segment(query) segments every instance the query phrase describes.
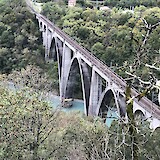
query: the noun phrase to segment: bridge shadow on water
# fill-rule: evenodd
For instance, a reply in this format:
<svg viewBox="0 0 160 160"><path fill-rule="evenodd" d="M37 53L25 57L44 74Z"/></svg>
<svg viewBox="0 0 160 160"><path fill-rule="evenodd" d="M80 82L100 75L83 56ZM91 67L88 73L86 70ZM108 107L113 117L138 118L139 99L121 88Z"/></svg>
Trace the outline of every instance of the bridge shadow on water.
<svg viewBox="0 0 160 160"><path fill-rule="evenodd" d="M60 107L61 110L65 112L72 112L76 111L75 112L79 111L80 113L84 113L84 104L83 100L81 100L75 99L73 102L73 103L72 107L66 108L61 107L61 103L60 98L61 97L52 95L48 97L47 100L53 109L58 108L56 107ZM108 109L106 121L105 122L108 127L110 127L112 122L113 122L113 121L118 119L118 115L116 111L110 109L109 111Z"/></svg>

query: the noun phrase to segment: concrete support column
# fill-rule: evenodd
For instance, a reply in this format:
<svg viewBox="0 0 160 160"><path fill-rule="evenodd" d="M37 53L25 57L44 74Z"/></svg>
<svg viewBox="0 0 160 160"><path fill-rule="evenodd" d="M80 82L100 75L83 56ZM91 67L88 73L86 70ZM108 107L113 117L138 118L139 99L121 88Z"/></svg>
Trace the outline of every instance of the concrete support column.
<svg viewBox="0 0 160 160"><path fill-rule="evenodd" d="M46 37L47 35L46 42L46 53L48 56L49 57L51 45L52 39L52 33L48 28L46 31Z"/></svg>
<svg viewBox="0 0 160 160"><path fill-rule="evenodd" d="M69 73L71 61L71 51L69 47L65 45L65 42L64 45L63 49L62 62L62 72L60 84L60 95L61 101L64 97L65 99L65 95L67 83Z"/></svg>
<svg viewBox="0 0 160 160"><path fill-rule="evenodd" d="M57 55L58 65L59 81L59 86L60 84L61 77L62 67L62 63L63 49L63 42L61 41L57 38L55 38L55 43ZM60 89L60 86L59 87Z"/></svg>
<svg viewBox="0 0 160 160"><path fill-rule="evenodd" d="M58 39L56 41L57 50L57 54L58 52L61 57L63 54L63 42Z"/></svg>
<svg viewBox="0 0 160 160"><path fill-rule="evenodd" d="M93 67L92 72L91 87L90 93L89 108L89 115L96 115L96 109L98 105L98 102L100 98L100 96L102 92L102 83L101 78L95 71Z"/></svg>
<svg viewBox="0 0 160 160"><path fill-rule="evenodd" d="M48 29L46 25L41 21L38 19L40 31L42 32L43 45L45 48L45 60L49 59L48 58L48 51L49 53L48 49L48 44L47 43L48 39L47 41L48 37Z"/></svg>
<svg viewBox="0 0 160 160"><path fill-rule="evenodd" d="M42 33L43 29L42 20L41 22L38 18L39 28Z"/></svg>
<svg viewBox="0 0 160 160"><path fill-rule="evenodd" d="M46 42L46 25L42 23L42 34L43 42L43 46L45 46Z"/></svg>
<svg viewBox="0 0 160 160"><path fill-rule="evenodd" d="M47 61L49 58L49 50L48 46L49 48L48 43L48 27L46 26L44 26L44 38L42 39L44 39L43 43L44 41L45 51L45 60Z"/></svg>
<svg viewBox="0 0 160 160"><path fill-rule="evenodd" d="M89 72L87 64L85 62L81 62L82 71L82 75L83 79L82 78L83 92L84 101L85 109L85 114L88 115L89 103L90 90L91 82L90 83L91 77L90 72Z"/></svg>

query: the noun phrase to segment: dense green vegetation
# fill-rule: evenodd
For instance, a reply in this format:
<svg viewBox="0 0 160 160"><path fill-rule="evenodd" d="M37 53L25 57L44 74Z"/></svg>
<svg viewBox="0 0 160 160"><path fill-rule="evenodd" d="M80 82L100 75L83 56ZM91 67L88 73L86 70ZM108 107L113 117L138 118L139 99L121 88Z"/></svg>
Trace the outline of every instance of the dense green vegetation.
<svg viewBox="0 0 160 160"><path fill-rule="evenodd" d="M112 64L116 69L120 66L127 66L124 70L128 70L130 68L128 66L137 66L134 69L141 73L146 73L145 67L141 70L145 63L153 64L154 62L157 66L159 62L159 40L160 28L159 24L160 12L160 8L158 7L148 8L144 6L135 7L134 12L130 10L124 10L116 8L109 9L105 11L101 11L96 9L85 8L68 8L59 6L53 2L49 2L44 5L42 13L46 15L55 23L60 26L63 30L77 41L82 45L92 51L99 58L103 61L110 66ZM119 73L124 73L119 70ZM139 64L136 62L139 61Z"/></svg>
<svg viewBox="0 0 160 160"><path fill-rule="evenodd" d="M129 8L131 7L143 5L147 7L150 7L160 5L160 1L158 0L105 0L105 3L104 4L108 6L115 7Z"/></svg>
<svg viewBox="0 0 160 160"><path fill-rule="evenodd" d="M99 6L98 3L98 2L102 2L99 4L103 5L102 4L106 6L112 7L116 7L119 8L119 7L123 8L127 8L143 5L147 7L159 6L160 5L160 1L158 0L103 0L105 1L101 0L77 0L76 2L78 6L85 7L91 7L91 8ZM45 2L50 2L52 1L50 0L36 0L36 2L47 3ZM67 4L69 2L65 0L61 0L59 1L58 2L58 3L61 2L59 3L66 2L64 3L63 4ZM54 1L51 2L55 2L57 3L57 1L52 0Z"/></svg>
<svg viewBox="0 0 160 160"><path fill-rule="evenodd" d="M0 72L3 73L10 73L12 70L17 69L23 68L28 64L44 65L43 64L44 55L40 34L38 30L38 27L35 20L34 15L31 14L25 6L25 2L24 4L23 1L17 1L19 0L15 1L2 1L0 7L0 20L1 18L0 25Z"/></svg>
<svg viewBox="0 0 160 160"><path fill-rule="evenodd" d="M0 75L0 159L15 160L23 159L34 160L44 159L63 160L68 159L73 160L77 159L90 160L98 160L129 159L140 160L149 159L156 160L160 159L160 149L159 128L155 131L149 130L148 124L139 117L135 120L133 117L133 112L128 111L129 123L125 123L122 119L115 121L109 129L102 122L98 117L87 117L78 113L73 113L67 114L60 111L60 108L53 110L45 100L45 94L57 86L57 80L54 78L57 77L57 65L50 64L46 65L44 61L44 51L42 45L41 38L35 18L28 10L25 6L25 3L21 0L6 1L0 0L0 72L8 74ZM137 74L141 74L141 78L146 78L148 70L143 67L145 63L153 64L159 67L159 42L159 36L160 28L158 24L160 16L160 10L158 7L148 8L150 5L135 7L134 13L117 8L112 8L112 10L102 11L96 9L75 7L71 9L66 8L65 3L59 3L61 6L54 2L49 2L44 5L43 13L46 15L77 41L87 48L109 65L112 63L112 67L119 73L124 74L124 70L128 70L129 66L133 66L132 70L137 69ZM8 87L8 80L16 85L16 89ZM128 104L132 110L132 101ZM156 77L159 78L159 73L155 72ZM48 77L52 77L54 81L50 81ZM137 65L137 60L141 60ZM129 93L127 98L130 99ZM47 69L48 73L44 73ZM134 69L134 62L136 67Z"/></svg>
<svg viewBox="0 0 160 160"><path fill-rule="evenodd" d="M79 159L89 160L92 159L96 160L105 159L133 159L133 143L131 139L131 135L129 133L129 125L115 122L109 130L102 122L99 118L93 119L93 117L87 117L78 113L72 113L68 114L63 112L59 109L53 111L49 105L41 95L28 88L25 88L17 91L9 89L6 87L8 83L1 75L0 80L1 80L0 89L0 139L0 159L14 160L25 159L32 160L47 159L62 160L67 158L72 160ZM136 119L139 124L136 128L137 132L138 148L139 160L147 159L148 156L153 160L158 160L160 156L159 148L160 149L159 133L158 129L152 133L148 130L148 125L143 122L143 127L140 119Z"/></svg>
<svg viewBox="0 0 160 160"><path fill-rule="evenodd" d="M101 146L105 143L104 139L107 135L107 128L99 121L95 122L92 118L83 117L79 114L66 114L58 110L53 111L51 107L47 104L42 97L40 101L40 95L32 90L27 88L17 91L8 89L4 87L0 84L0 110L1 108L0 117L1 121L0 122L0 159L5 159L9 160L14 159L26 159L33 160L54 158L55 159L65 159L65 157L76 157L75 152L77 152L77 156L81 157L84 156L88 157L93 146ZM99 148L99 153L101 148ZM87 140L90 138L90 141Z"/></svg>
<svg viewBox="0 0 160 160"><path fill-rule="evenodd" d="M25 85L29 87L33 87L37 90L43 90L52 91L58 88L58 78L57 65L50 64L46 64L44 60L44 49L42 43L42 38L34 15L30 13L24 1L16 0L11 2L9 1L0 1L1 5L0 6L0 20L1 18L0 25L0 73L10 74L9 76L11 81Z"/></svg>
<svg viewBox="0 0 160 160"><path fill-rule="evenodd" d="M143 6L135 6L134 10L122 9L121 7L109 9L102 11L95 8L94 9L81 7L68 8L64 5L59 5L54 2L47 2L43 7L42 14L46 15L47 17L57 25L65 32L75 40L93 53L100 59L109 66L116 72L124 78L130 77L126 74L127 71L136 75L141 79L148 81L152 81L160 78L160 73L155 70L151 70L145 66L148 64L152 64L157 67L159 67L160 57L160 49L159 47L160 41L159 37L160 33L160 26L159 22L160 16L160 7L152 7L151 5ZM135 88L140 91L144 90L146 86L140 84L137 79L133 79L132 82ZM155 89L154 92L147 97L153 100L153 94L157 96L157 92Z"/></svg>
<svg viewBox="0 0 160 160"><path fill-rule="evenodd" d="M149 78L148 73L149 72L144 65L145 63L158 65L160 60L159 53L159 40L160 28L158 24L160 16L160 9L157 7L147 8L151 5L146 6L135 7L134 12L127 10L123 10L119 8L114 8L103 11L87 8L67 8L65 4L60 1L58 3L47 1L43 6L43 14L47 15L47 17L59 26L73 38L85 47L93 52L94 54L108 65L112 67L115 71L124 77L126 77L125 71L136 71L139 76L143 79ZM13 70L23 68L28 64L35 64L45 68L44 61L44 51L42 45L40 33L35 22L34 16L25 8L25 3L16 1L17 5L16 7L13 2L9 4L1 1L2 4L0 8L1 12L1 17L0 42L0 69L1 73L9 73ZM159 74L155 72L156 77L159 78ZM51 73L49 67L46 69ZM151 26L150 30L147 26ZM9 18L11 14L11 18Z"/></svg>

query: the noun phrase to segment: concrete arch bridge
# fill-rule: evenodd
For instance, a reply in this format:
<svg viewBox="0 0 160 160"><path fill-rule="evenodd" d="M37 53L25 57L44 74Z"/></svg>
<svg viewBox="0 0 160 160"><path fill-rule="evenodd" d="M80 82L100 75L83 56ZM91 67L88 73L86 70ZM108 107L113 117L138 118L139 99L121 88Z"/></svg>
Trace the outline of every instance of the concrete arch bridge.
<svg viewBox="0 0 160 160"><path fill-rule="evenodd" d="M119 117L126 117L125 99L124 94L126 87L126 82L119 76L87 50L79 45L50 21L45 17L41 14L35 13L37 18L40 30L42 32L43 44L45 48L45 60L53 60L58 62L59 81L60 89L60 94L61 100L68 98L74 98L77 90L82 90L82 96L84 101L85 115L91 115L100 116L105 119L107 114L110 110L116 112ZM150 127L154 129L160 126L160 111L157 106L145 97L139 101L136 99L134 99L133 110L136 115L140 115L142 119L147 119L150 123ZM138 95L138 92L134 89L132 89L132 96ZM77 84L80 82L80 88Z"/></svg>

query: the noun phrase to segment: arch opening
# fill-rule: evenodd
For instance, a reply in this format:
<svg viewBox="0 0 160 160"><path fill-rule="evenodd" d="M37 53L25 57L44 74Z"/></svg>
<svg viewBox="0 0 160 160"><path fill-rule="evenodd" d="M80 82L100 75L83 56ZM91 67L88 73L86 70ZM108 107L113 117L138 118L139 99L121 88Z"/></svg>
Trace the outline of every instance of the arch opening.
<svg viewBox="0 0 160 160"><path fill-rule="evenodd" d="M49 52L49 59L54 59L52 60L57 61L57 53L55 40L53 37L51 44L51 46Z"/></svg>
<svg viewBox="0 0 160 160"><path fill-rule="evenodd" d="M113 92L110 88L105 94L103 98L102 102L100 106L98 116L102 118L104 122L105 123L106 123L108 127L110 127L112 122L112 121L117 120L119 116L118 115L118 109L116 103L115 97Z"/></svg>
<svg viewBox="0 0 160 160"><path fill-rule="evenodd" d="M82 85L80 71L79 64L77 59L74 59L72 65L70 69L69 75L66 88L65 98L81 99L83 99L83 96Z"/></svg>
<svg viewBox="0 0 160 160"><path fill-rule="evenodd" d="M40 22L40 28L42 28L42 22Z"/></svg>
<svg viewBox="0 0 160 160"><path fill-rule="evenodd" d="M44 25L44 32L46 32L46 25Z"/></svg>
<svg viewBox="0 0 160 160"><path fill-rule="evenodd" d="M160 134L160 127L158 127L153 131L156 132L159 136Z"/></svg>
<svg viewBox="0 0 160 160"><path fill-rule="evenodd" d="M139 124L143 124L145 119L145 117L144 113L140 110L136 110L134 113L134 117L137 124L138 125Z"/></svg>

